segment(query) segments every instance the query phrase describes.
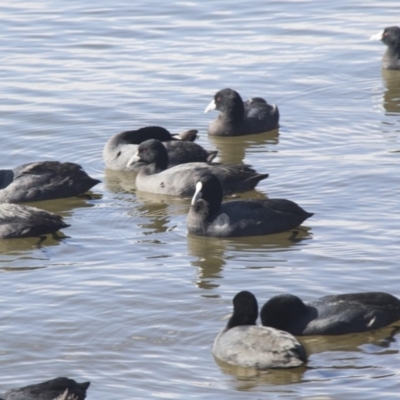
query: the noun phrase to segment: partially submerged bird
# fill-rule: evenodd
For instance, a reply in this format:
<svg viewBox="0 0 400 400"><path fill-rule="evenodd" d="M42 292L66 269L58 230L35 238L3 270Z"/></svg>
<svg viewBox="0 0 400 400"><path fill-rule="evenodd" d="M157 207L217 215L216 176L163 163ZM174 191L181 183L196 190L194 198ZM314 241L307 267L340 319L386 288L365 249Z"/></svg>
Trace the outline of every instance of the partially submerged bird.
<svg viewBox="0 0 400 400"><path fill-rule="evenodd" d="M238 136L261 133L269 131L278 128L279 118L279 112L278 108L275 104L269 105L265 99L258 97L252 98L244 102L238 92L230 88L226 88L219 91L215 94L214 98L206 108L205 113L214 110L221 111L218 116L209 126L208 131L209 135L220 136Z"/></svg>
<svg viewBox="0 0 400 400"><path fill-rule="evenodd" d="M62 163L57 161L44 161L25 164L9 170L4 169L0 171L0 202L9 203L14 203L38 201L69 197L81 195L89 190L101 181L91 178L82 168L79 164L67 162Z"/></svg>
<svg viewBox="0 0 400 400"><path fill-rule="evenodd" d="M59 230L70 226L63 221L62 217L53 213L33 207L22 205L7 203L0 203L0 239L20 238L29 237L37 237L48 234L57 232Z"/></svg>
<svg viewBox="0 0 400 400"><path fill-rule="evenodd" d="M336 335L369 331L386 326L400 319L400 300L390 294L378 292L367 292L325 296L305 304L299 297L289 294L278 295L273 297L265 303L261 310L260 316L263 325L284 330L294 335Z"/></svg>
<svg viewBox="0 0 400 400"><path fill-rule="evenodd" d="M191 206L187 218L188 232L200 236L223 237L248 236L262 235L280 233L297 227L313 214L306 211L294 202L284 199L259 199L237 200L222 202L223 195L221 183L215 175L208 173L201 176L196 185L196 191L192 199Z"/></svg>
<svg viewBox="0 0 400 400"><path fill-rule="evenodd" d="M90 384L90 382L79 383L72 379L62 377L51 379L51 380L36 384L33 384L16 389L12 389L0 395L0 400L84 400L86 397L86 392Z"/></svg>
<svg viewBox="0 0 400 400"><path fill-rule="evenodd" d="M382 68L387 69L400 70L400 27L395 26L391 26L386 28L382 31L370 37L370 40L379 40L383 42L387 47L382 59Z"/></svg>
<svg viewBox="0 0 400 400"><path fill-rule="evenodd" d="M137 152L133 158L129 161L128 166L136 163L141 165L140 171L136 177L135 185L138 190L159 194L172 195L185 197L189 197L193 195L195 191L195 186L199 178L206 172L215 174L221 181L224 194L248 191L254 189L258 182L268 177L268 174L258 174L249 165L235 164L211 164L198 162L178 165L167 169L168 163L168 154L165 148L161 142L155 139L151 139L140 144Z"/></svg>
<svg viewBox="0 0 400 400"><path fill-rule="evenodd" d="M263 370L271 368L289 368L301 366L307 361L307 357L304 347L289 333L274 329L256 325L256 321L258 317L258 306L257 301L254 295L247 291L240 291L233 299L233 313L227 325L216 337L213 345L212 352L215 357L229 364L241 367Z"/></svg>
<svg viewBox="0 0 400 400"><path fill-rule="evenodd" d="M156 139L162 142L167 149L169 156L169 166L177 165L190 162L211 162L216 156L218 151L208 151L199 145L193 142L197 136L197 130L191 130L178 135L172 135L169 131L162 127L156 126L149 126L135 130L125 131L112 136L107 142L103 151L103 159L108 169L115 170L126 171L135 170L135 166L128 166L128 162L134 155L137 151L139 144L150 139Z"/></svg>

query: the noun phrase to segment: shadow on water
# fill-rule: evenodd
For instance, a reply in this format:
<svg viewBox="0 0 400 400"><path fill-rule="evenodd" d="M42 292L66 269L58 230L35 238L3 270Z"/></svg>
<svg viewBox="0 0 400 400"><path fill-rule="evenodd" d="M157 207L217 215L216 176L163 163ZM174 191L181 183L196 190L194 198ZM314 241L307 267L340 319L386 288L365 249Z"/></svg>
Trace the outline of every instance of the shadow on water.
<svg viewBox="0 0 400 400"><path fill-rule="evenodd" d="M11 256L13 255L20 256L24 254L31 255L31 251L36 251L39 253L43 252L45 247L56 246L60 245L65 237L69 237L62 232L57 233L58 238L51 235L44 235L42 238L36 237L13 239L0 239L0 254ZM2 263L7 264L8 260L1 260L0 264ZM35 267L31 269L37 269Z"/></svg>
<svg viewBox="0 0 400 400"><path fill-rule="evenodd" d="M383 106L386 112L386 115L396 115L400 114L400 71L382 69L382 75L384 83L386 90L383 96Z"/></svg>
<svg viewBox="0 0 400 400"><path fill-rule="evenodd" d="M148 221L140 225L143 230L142 235L149 235L165 232L169 229L170 215L169 204L188 204L187 207L189 207L189 199L181 199L170 196L160 196L155 194L138 191L136 192L135 183L136 172L113 171L106 168L105 173L105 188L115 194L123 194L132 195L132 200L135 204L134 213L139 215Z"/></svg>
<svg viewBox="0 0 400 400"><path fill-rule="evenodd" d="M400 331L400 326L395 324L390 326L380 329L374 331L342 335L328 336L301 336L297 338L305 347L308 355L310 355L330 351L358 351L379 352L390 347L391 343L396 341L395 337Z"/></svg>
<svg viewBox="0 0 400 400"><path fill-rule="evenodd" d="M85 194L80 196L51 200L32 202L23 204L30 206L39 208L54 213L58 214L64 217L72 216L74 210L80 208L87 208L94 207L94 202L102 198L101 194L93 192L88 192Z"/></svg>
<svg viewBox="0 0 400 400"><path fill-rule="evenodd" d="M312 238L311 232L308 227L303 227L275 235L258 236L239 238L222 239L196 236L188 234L187 238L189 255L195 257L191 261L192 266L198 268L197 277L197 286L202 289L212 289L219 286L216 280L222 278L221 274L228 260L232 258L237 258L239 253L250 259L260 256L260 252L265 257L276 255L277 252L285 252L293 250L294 247L304 245L306 241ZM232 256L228 253L236 253ZM253 268L258 268L253 265Z"/></svg>
<svg viewBox="0 0 400 400"><path fill-rule="evenodd" d="M136 206L135 212L139 212L146 220L146 222L139 225L142 229L142 234L146 236L164 232L167 232L170 228L170 219L171 221L169 210L168 212L169 207L167 203L160 203L144 202L141 204Z"/></svg>
<svg viewBox="0 0 400 400"><path fill-rule="evenodd" d="M251 149L265 152L265 149L263 145L277 145L279 141L279 128L265 133L235 137L229 137L209 136L210 141L218 151L218 160L222 163L242 163L246 156L246 151Z"/></svg>
<svg viewBox="0 0 400 400"><path fill-rule="evenodd" d="M106 189L114 193L131 193L135 191L135 182L136 172L113 171L109 169L105 169L104 174L104 182Z"/></svg>
<svg viewBox="0 0 400 400"><path fill-rule="evenodd" d="M223 373L237 377L236 388L238 390L248 390L256 387L262 384L280 385L284 385L302 382L303 380L303 376L307 369L305 366L291 369L272 369L264 371L260 371L255 369L239 367L228 364L214 357L215 362L217 363Z"/></svg>

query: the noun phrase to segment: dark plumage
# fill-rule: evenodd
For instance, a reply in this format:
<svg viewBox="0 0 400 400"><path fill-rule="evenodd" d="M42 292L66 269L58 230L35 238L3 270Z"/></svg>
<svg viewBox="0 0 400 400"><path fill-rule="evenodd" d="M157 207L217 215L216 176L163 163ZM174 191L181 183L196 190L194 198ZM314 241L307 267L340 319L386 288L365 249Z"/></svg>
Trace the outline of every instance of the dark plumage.
<svg viewBox="0 0 400 400"><path fill-rule="evenodd" d="M307 357L304 347L289 333L270 328L255 325L258 317L258 306L257 301L254 295L247 291L237 293L233 300L233 313L227 325L217 336L214 342L212 352L215 357L227 363L237 366L262 370L270 368L288 368L301 366L307 361Z"/></svg>
<svg viewBox="0 0 400 400"><path fill-rule="evenodd" d="M0 202L15 203L37 201L77 196L86 192L101 181L91 178L78 164L67 162L63 163L56 161L45 161L26 164L22 165L11 170L0 170Z"/></svg>
<svg viewBox="0 0 400 400"><path fill-rule="evenodd" d="M261 320L263 325L284 330L294 335L336 335L369 331L386 326L400 319L400 300L389 294L378 292L359 293L325 296L306 304L296 296L288 294L276 296L267 301L260 312Z"/></svg>
<svg viewBox="0 0 400 400"><path fill-rule="evenodd" d="M64 222L61 216L33 207L15 204L0 203L0 239L31 237L35 237L56 232L59 230L71 226Z"/></svg>
<svg viewBox="0 0 400 400"><path fill-rule="evenodd" d="M197 130L191 130L178 135L173 135L167 130L161 127L155 126L150 126L134 130L121 132L111 137L106 144L103 151L103 159L107 168L114 170L127 171L134 170L138 167L133 165L128 166L129 161L137 151L139 144L150 139L156 139L163 142L169 153L169 166L192 162L211 162L216 156L218 151L208 151L199 145L193 142L197 136Z"/></svg>
<svg viewBox="0 0 400 400"><path fill-rule="evenodd" d="M225 164L188 163L175 166L167 169L168 163L168 155L166 150L162 143L155 139L151 139L140 144L136 155L132 158L130 163L138 163L142 166L136 178L135 184L137 189L148 192L160 194L188 197L192 196L195 191L195 186L199 178L206 172L212 173L218 176L221 181L224 193L228 194L236 192L242 192L254 189L258 182L266 178L269 174L258 174L250 167L246 165L236 164Z"/></svg>
<svg viewBox="0 0 400 400"><path fill-rule="evenodd" d="M193 197L187 220L188 231L196 235L203 236L223 237L246 236L262 235L279 233L296 227L314 214L307 212L295 203L285 199L265 199L235 200L222 203L222 191L221 184L218 178L211 174L204 174L196 185L196 192Z"/></svg>
<svg viewBox="0 0 400 400"><path fill-rule="evenodd" d="M386 27L383 31L371 36L370 40L379 40L383 42L387 47L386 51L383 56L382 61L382 67L385 69L389 69L400 70L400 28L396 26Z"/></svg>
<svg viewBox="0 0 400 400"><path fill-rule="evenodd" d="M19 388L10 390L0 395L0 400L84 400L86 397L86 392L91 382L78 383L74 380L64 377L60 377L48 381Z"/></svg>
<svg viewBox="0 0 400 400"><path fill-rule="evenodd" d="M269 105L263 98L257 97L249 99L244 103L239 93L234 90L227 88L216 93L213 100L207 107L205 111L217 110L221 112L216 119L209 125L208 132L210 135L221 136L237 136L261 133L269 131L278 128L279 116L279 112L278 108L275 104Z"/></svg>
<svg viewBox="0 0 400 400"><path fill-rule="evenodd" d="M190 141L183 141L173 140L168 142L164 142L163 144L167 150L168 156L168 168L178 165L187 163L198 162L211 162L217 155L218 151L208 151L199 145Z"/></svg>

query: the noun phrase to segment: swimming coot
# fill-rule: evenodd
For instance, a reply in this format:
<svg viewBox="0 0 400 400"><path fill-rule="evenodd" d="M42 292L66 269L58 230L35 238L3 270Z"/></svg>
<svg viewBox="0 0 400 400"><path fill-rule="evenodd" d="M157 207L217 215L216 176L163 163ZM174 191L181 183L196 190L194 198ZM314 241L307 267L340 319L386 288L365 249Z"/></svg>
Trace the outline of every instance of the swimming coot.
<svg viewBox="0 0 400 400"><path fill-rule="evenodd" d="M23 205L7 203L0 203L0 239L31 237L35 237L57 232L58 230L71 226L64 222L61 216L33 207Z"/></svg>
<svg viewBox="0 0 400 400"><path fill-rule="evenodd" d="M325 296L314 301L305 304L299 297L288 294L276 296L267 301L262 308L260 315L263 325L287 331L294 335L336 335L368 331L386 326L400 319L400 300L389 294L378 292L358 293Z"/></svg>
<svg viewBox="0 0 400 400"><path fill-rule="evenodd" d="M253 190L260 180L267 178L269 174L258 174L252 168L247 165L235 164L225 164L189 163L178 165L167 169L168 163L168 154L165 148L161 142L155 139L151 139L140 144L136 155L130 160L129 165L134 163L141 164L140 172L137 174L135 184L137 189L143 191L160 194L188 197L193 196L195 190L195 186L200 176L206 172L210 172L216 175L221 180L224 194Z"/></svg>
<svg viewBox="0 0 400 400"><path fill-rule="evenodd" d="M216 110L221 111L218 116L209 126L208 131L209 135L220 136L237 136L261 133L269 131L278 128L279 116L279 112L278 108L275 104L269 105L263 98L257 97L249 99L244 103L239 93L232 89L227 88L217 92L210 104L206 107L205 112Z"/></svg>
<svg viewBox="0 0 400 400"><path fill-rule="evenodd" d="M382 61L382 67L385 69L389 69L400 70L400 28L396 26L386 27L383 31L371 36L370 40L381 40L387 47L387 49L383 56Z"/></svg>
<svg viewBox="0 0 400 400"><path fill-rule="evenodd" d="M40 383L22 387L18 389L12 389L0 395L0 400L84 400L86 397L86 392L90 384L90 382L79 383L72 379L60 377Z"/></svg>
<svg viewBox="0 0 400 400"><path fill-rule="evenodd" d="M10 170L0 170L0 202L14 203L46 200L76 196L83 194L101 181L91 178L82 168L79 164L67 162L62 163L57 161L44 161L25 164Z"/></svg>
<svg viewBox="0 0 400 400"><path fill-rule="evenodd" d="M169 131L162 127L154 126L149 126L135 130L125 131L117 134L111 137L106 144L103 151L103 159L108 169L124 171L135 170L135 166L127 166L128 162L137 151L139 144L150 139L156 139L163 142L169 153L169 166L177 165L190 162L211 162L216 156L218 151L208 151L192 141L197 137L197 131L193 130L185 132L179 135L172 135Z"/></svg>
<svg viewBox="0 0 400 400"><path fill-rule="evenodd" d="M263 370L271 368L288 368L301 366L306 362L307 358L304 347L289 333L274 329L255 325L258 317L258 306L257 301L254 295L247 291L240 291L233 299L233 313L227 325L217 336L213 345L212 352L215 357L229 364L241 367Z"/></svg>
<svg viewBox="0 0 400 400"><path fill-rule="evenodd" d="M264 235L283 232L297 227L313 214L307 212L295 203L285 199L263 199L235 200L222 203L223 194L220 181L216 176L208 173L201 176L196 185L196 191L193 197L187 219L188 232L201 236L224 237Z"/></svg>

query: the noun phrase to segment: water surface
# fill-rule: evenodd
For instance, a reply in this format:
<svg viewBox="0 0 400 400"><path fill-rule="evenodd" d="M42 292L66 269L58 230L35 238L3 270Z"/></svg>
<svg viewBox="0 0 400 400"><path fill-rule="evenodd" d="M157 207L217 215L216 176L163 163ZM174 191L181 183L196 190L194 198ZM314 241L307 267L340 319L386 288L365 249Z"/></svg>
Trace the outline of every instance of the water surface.
<svg viewBox="0 0 400 400"><path fill-rule="evenodd" d="M368 37L385 27L398 24L398 2L342 1L333 2L289 1L245 4L234 0L174 2L137 1L91 2L38 0L34 2L20 1L0 6L2 59L0 74L2 139L0 169L45 159L77 162L102 183L93 189L91 200L77 198L38 203L39 207L62 214L70 225L59 242L49 237L39 249L35 238L0 242L1 296L1 362L0 387L6 389L58 376L92 381L88 399L188 398L192 399L293 398L313 399L325 394L334 400L349 397L356 399L397 398L399 390L399 337L393 328L337 338L304 338L309 355L308 368L257 374L217 365L210 351L215 334L227 323L232 298L239 290L252 290L261 304L273 295L289 292L310 300L323 295L359 291L385 291L400 296L398 272L399 246L400 72L381 71L382 43L368 41ZM113 133L156 123L175 133L198 128L202 146L219 150L221 162L246 162L271 176L243 198L267 196L289 198L315 214L293 240L292 232L266 237L219 240L187 236L185 221L189 200L161 198L136 191L131 175L105 171L100 152ZM278 131L241 138L207 138L206 127L217 113L202 114L216 91L230 86L246 97L262 96L279 105L282 123Z"/></svg>

